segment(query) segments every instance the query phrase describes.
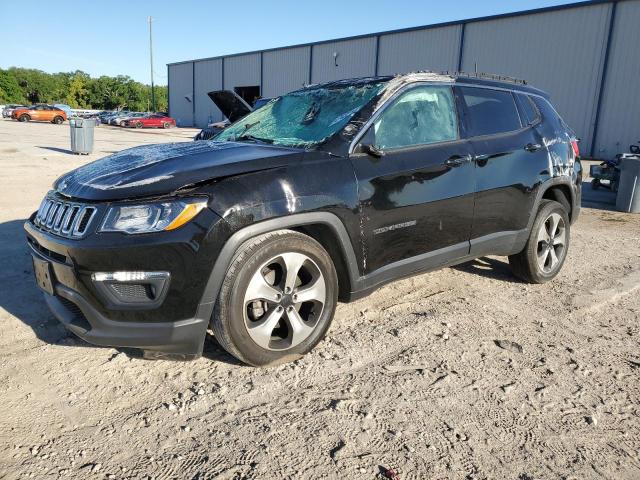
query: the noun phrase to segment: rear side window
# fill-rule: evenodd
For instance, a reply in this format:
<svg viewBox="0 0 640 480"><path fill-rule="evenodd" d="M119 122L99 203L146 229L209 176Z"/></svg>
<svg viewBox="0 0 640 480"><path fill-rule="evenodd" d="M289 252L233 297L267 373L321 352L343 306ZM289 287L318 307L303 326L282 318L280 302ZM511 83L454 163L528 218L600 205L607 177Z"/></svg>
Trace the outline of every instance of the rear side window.
<svg viewBox="0 0 640 480"><path fill-rule="evenodd" d="M517 109L512 92L471 87L459 87L465 102L469 132L470 136L479 136L495 134L517 130L521 128L520 118Z"/></svg>
<svg viewBox="0 0 640 480"><path fill-rule="evenodd" d="M385 109L374 123L373 129L376 146L381 149L393 149L456 140L458 136L457 119L453 94L450 87L436 86L419 86L402 93L389 107Z"/></svg>
<svg viewBox="0 0 640 480"><path fill-rule="evenodd" d="M530 97L525 94L515 94L519 104L523 119L527 125L532 125L536 123L540 118L540 116L537 108Z"/></svg>

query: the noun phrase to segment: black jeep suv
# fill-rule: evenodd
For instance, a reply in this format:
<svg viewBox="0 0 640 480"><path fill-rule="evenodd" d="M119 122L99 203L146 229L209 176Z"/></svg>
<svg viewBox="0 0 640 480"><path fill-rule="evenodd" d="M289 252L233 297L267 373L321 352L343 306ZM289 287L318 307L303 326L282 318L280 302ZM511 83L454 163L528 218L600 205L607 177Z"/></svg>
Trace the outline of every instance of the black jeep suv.
<svg viewBox="0 0 640 480"><path fill-rule="evenodd" d="M566 259L572 222L579 216L581 190L581 166L576 138L551 105L545 93L519 82L484 76L417 73L399 76L355 79L310 86L275 99L224 130L212 140L136 147L96 161L61 176L25 225L37 280L53 313L68 329L89 342L101 345L138 347L157 356L162 353L194 357L201 354L208 326L224 349L248 364L265 365L295 358L310 351L327 332L338 302L358 298L395 279L489 255L507 255L515 275L527 282L542 283L555 277Z"/></svg>

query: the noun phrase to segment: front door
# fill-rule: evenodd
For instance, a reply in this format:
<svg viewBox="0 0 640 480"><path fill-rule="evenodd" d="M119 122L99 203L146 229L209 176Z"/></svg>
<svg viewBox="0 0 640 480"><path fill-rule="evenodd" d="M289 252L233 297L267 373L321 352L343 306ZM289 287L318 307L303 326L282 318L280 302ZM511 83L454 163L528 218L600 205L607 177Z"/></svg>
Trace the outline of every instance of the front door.
<svg viewBox="0 0 640 480"><path fill-rule="evenodd" d="M358 183L364 254L364 270L366 275L389 265L399 267L405 273L438 266L468 254L473 211L474 183L474 169L471 146L468 141L460 139L455 101L451 87L419 84L405 89L386 105L360 141L351 157Z"/></svg>

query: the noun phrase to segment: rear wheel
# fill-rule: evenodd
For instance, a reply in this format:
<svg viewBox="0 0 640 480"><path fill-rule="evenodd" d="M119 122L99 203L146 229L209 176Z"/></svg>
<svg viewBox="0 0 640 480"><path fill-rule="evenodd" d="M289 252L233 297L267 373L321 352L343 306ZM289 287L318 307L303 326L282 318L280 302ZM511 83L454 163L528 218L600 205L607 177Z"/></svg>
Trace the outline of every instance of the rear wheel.
<svg viewBox="0 0 640 480"><path fill-rule="evenodd" d="M164 122L163 124L163 128L166 129L170 128L171 124L168 122Z"/></svg>
<svg viewBox="0 0 640 480"><path fill-rule="evenodd" d="M308 236L289 230L283 230L259 236L248 241L239 248L232 261L218 297L211 323L216 338L222 347L241 361L256 366L272 365L294 360L307 353L322 340L331 323L337 302L338 287L336 271L329 255L320 244Z"/></svg>
<svg viewBox="0 0 640 480"><path fill-rule="evenodd" d="M61 116L57 116L53 119L53 123L57 124L58 125L62 124L64 120Z"/></svg>
<svg viewBox="0 0 640 480"><path fill-rule="evenodd" d="M23 114L17 119L21 122L27 122L31 120L30 116L26 114Z"/></svg>
<svg viewBox="0 0 640 480"><path fill-rule="evenodd" d="M544 283L554 278L559 272L563 265L568 251L570 236L570 223L567 211L563 205L558 202L544 199L537 214L528 240L523 250L517 254L509 256L509 262L513 273L522 280L531 283Z"/></svg>
<svg viewBox="0 0 640 480"><path fill-rule="evenodd" d="M135 128L142 128L143 125L142 122L138 121L136 122L135 123Z"/></svg>

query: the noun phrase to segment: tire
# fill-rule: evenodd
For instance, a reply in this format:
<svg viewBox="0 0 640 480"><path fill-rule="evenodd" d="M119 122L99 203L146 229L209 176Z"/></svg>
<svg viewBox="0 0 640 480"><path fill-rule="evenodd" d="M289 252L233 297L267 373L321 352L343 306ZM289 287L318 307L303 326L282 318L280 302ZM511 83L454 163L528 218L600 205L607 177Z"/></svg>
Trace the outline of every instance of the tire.
<svg viewBox="0 0 640 480"><path fill-rule="evenodd" d="M597 190L601 186L600 181L599 179L592 179L591 183L591 187L593 190Z"/></svg>
<svg viewBox="0 0 640 480"><path fill-rule="evenodd" d="M167 129L170 128L170 123L168 122L164 122L163 125L163 129Z"/></svg>
<svg viewBox="0 0 640 480"><path fill-rule="evenodd" d="M142 128L143 125L142 122L139 121L135 123L135 128Z"/></svg>
<svg viewBox="0 0 640 480"><path fill-rule="evenodd" d="M22 114L18 119L18 121L22 122L26 122L30 121L30 116L26 114Z"/></svg>
<svg viewBox="0 0 640 480"><path fill-rule="evenodd" d="M53 123L57 125L59 125L63 123L64 121L63 117L57 116L53 119Z"/></svg>
<svg viewBox="0 0 640 480"><path fill-rule="evenodd" d="M563 205L558 202L549 200L543 200L534 221L529 238L523 250L517 254L509 256L510 267L514 275L526 282L540 284L551 280L556 277L563 265L568 252L570 239L570 223L567 211Z"/></svg>
<svg viewBox="0 0 640 480"><path fill-rule="evenodd" d="M289 230L281 230L261 235L244 243L236 252L231 262L214 308L211 324L214 335L222 347L233 356L246 363L255 366L276 365L297 359L311 350L323 339L333 319L338 297L338 284L336 271L329 255L320 244L308 236ZM299 294L305 291L310 301L300 301ZM286 271L299 271L288 281Z"/></svg>

